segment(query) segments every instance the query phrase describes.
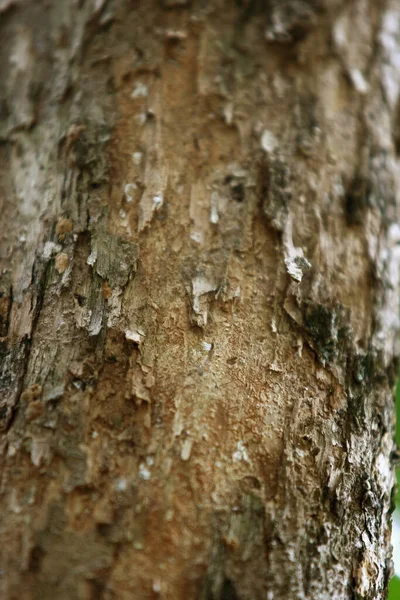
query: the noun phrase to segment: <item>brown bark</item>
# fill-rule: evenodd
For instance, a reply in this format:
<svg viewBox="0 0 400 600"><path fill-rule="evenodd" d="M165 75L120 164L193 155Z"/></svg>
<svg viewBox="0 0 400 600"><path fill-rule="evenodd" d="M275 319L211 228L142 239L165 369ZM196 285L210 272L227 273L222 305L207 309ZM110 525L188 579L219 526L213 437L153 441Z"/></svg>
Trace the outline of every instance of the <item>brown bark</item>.
<svg viewBox="0 0 400 600"><path fill-rule="evenodd" d="M399 258L398 189L399 4L394 0L237 1L19 0L0 2L0 60L1 336L1 599L151 599L252 600L385 598L390 574L390 505L393 440L392 390L395 371Z"/></svg>

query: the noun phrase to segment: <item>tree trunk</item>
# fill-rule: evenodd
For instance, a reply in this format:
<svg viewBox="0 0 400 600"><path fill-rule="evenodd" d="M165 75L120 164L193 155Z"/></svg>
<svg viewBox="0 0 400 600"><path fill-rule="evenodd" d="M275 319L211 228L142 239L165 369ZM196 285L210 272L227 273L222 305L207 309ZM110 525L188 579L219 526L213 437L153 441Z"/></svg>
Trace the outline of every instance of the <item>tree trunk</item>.
<svg viewBox="0 0 400 600"><path fill-rule="evenodd" d="M133 2L126 0L1 0L0 5L0 76L1 286L0 307L1 405L1 598L5 600L148 600L247 600L384 599L391 572L390 541L393 435L393 390L396 350L400 227L396 224L399 177L400 6L397 0L236 0L174 0Z"/></svg>

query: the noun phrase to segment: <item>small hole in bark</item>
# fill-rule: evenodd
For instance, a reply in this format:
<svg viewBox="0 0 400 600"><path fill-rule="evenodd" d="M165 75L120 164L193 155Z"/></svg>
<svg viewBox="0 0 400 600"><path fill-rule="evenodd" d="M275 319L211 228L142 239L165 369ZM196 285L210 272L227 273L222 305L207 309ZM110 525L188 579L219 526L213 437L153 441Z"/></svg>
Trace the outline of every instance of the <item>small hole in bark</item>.
<svg viewBox="0 0 400 600"><path fill-rule="evenodd" d="M230 365L232 365L236 363L238 359L238 357L234 356L235 357L231 357L227 359L227 363Z"/></svg>
<svg viewBox="0 0 400 600"><path fill-rule="evenodd" d="M239 599L233 584L228 578L225 578L222 588L220 598L220 600L239 600Z"/></svg>
<svg viewBox="0 0 400 600"><path fill-rule="evenodd" d="M30 560L29 565L29 570L32 572L36 573L40 571L41 566L45 553L43 549L39 546L34 546L34 547L31 552Z"/></svg>
<svg viewBox="0 0 400 600"><path fill-rule="evenodd" d="M231 188L231 191L232 197L235 201L240 203L244 201L245 197L245 193L244 186L241 182Z"/></svg>
<svg viewBox="0 0 400 600"><path fill-rule="evenodd" d="M114 355L110 355L106 356L106 361L110 363L114 364L118 362L117 357Z"/></svg>
<svg viewBox="0 0 400 600"><path fill-rule="evenodd" d="M363 177L356 176L351 183L345 195L345 212L346 220L348 225L357 225L362 222L364 210L367 204L367 195L368 197L367 183Z"/></svg>
<svg viewBox="0 0 400 600"><path fill-rule="evenodd" d="M75 294L74 297L75 297L77 301L79 306L82 307L84 306L86 300L85 297L79 294Z"/></svg>
<svg viewBox="0 0 400 600"><path fill-rule="evenodd" d="M61 399L62 398L55 398L57 399L53 399L46 402L46 406L50 412L54 411L57 407Z"/></svg>
<svg viewBox="0 0 400 600"><path fill-rule="evenodd" d="M91 582L92 586L92 596L93 600L100 600L105 597L104 596L105 589L105 585L103 582L94 580Z"/></svg>
<svg viewBox="0 0 400 600"><path fill-rule="evenodd" d="M105 537L109 536L112 531L112 529L111 525L105 523L101 523L97 525L97 529L100 535Z"/></svg>

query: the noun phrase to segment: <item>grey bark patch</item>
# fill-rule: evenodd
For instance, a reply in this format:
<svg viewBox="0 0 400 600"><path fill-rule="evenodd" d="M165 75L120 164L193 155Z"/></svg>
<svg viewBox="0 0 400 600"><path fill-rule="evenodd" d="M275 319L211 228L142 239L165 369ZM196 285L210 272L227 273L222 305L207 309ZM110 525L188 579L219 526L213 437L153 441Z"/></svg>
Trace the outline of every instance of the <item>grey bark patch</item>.
<svg viewBox="0 0 400 600"><path fill-rule="evenodd" d="M98 335L102 327L105 306L105 302L101 290L101 280L96 273L92 278L87 281L81 293L74 293L75 307L75 318L77 326L81 328L85 328L91 336Z"/></svg>
<svg viewBox="0 0 400 600"><path fill-rule="evenodd" d="M287 43L291 44L303 40L314 27L317 22L317 13L314 1L292 0L283 1L279 0L272 1L272 8L269 12L269 24L266 31L266 39L270 42Z"/></svg>
<svg viewBox="0 0 400 600"><path fill-rule="evenodd" d="M316 153L320 146L322 135L318 110L318 101L315 95L311 94L307 95L300 95L298 101L296 108L296 127L297 131L296 140L297 149L304 157L309 157Z"/></svg>
<svg viewBox="0 0 400 600"><path fill-rule="evenodd" d="M262 208L264 214L267 218L278 231L283 231L285 222L287 218L289 205L292 198L292 182L293 178L291 170L286 161L280 157L273 157L263 164L261 171L261 186Z"/></svg>
<svg viewBox="0 0 400 600"><path fill-rule="evenodd" d="M10 314L12 302L12 290L10 286L7 281L2 281L5 277L0 279L0 337L6 337L8 333Z"/></svg>
<svg viewBox="0 0 400 600"><path fill-rule="evenodd" d="M7 430L12 420L13 412L18 401L18 397L21 391L25 368L27 353L27 347L28 341L25 339L18 343L9 347L6 340L0 340L0 431Z"/></svg>
<svg viewBox="0 0 400 600"><path fill-rule="evenodd" d="M109 167L108 158L104 150L105 146L109 139L109 133L107 127L100 123L86 123L88 124L71 125L66 135L61 138L60 142L62 147L64 142L69 159L70 165L89 175L90 185L96 187L108 181L109 173Z"/></svg>
<svg viewBox="0 0 400 600"><path fill-rule="evenodd" d="M304 329L311 344L321 360L322 364L333 364L342 356L341 349L346 346L346 341L350 339L350 333L348 317L343 306L339 304L331 306L316 302L306 301L302 306Z"/></svg>
<svg viewBox="0 0 400 600"><path fill-rule="evenodd" d="M338 338L337 321L335 312L326 306L319 304L311 304L306 306L304 314L304 319L305 329L312 339L324 362L326 361L330 362L336 357L336 346Z"/></svg>
<svg viewBox="0 0 400 600"><path fill-rule="evenodd" d="M371 150L368 161L368 181L369 185L368 194L368 204L377 207L386 218L387 221L398 218L396 204L396 187L395 183L396 179L396 166L392 156L384 148L374 147Z"/></svg>
<svg viewBox="0 0 400 600"><path fill-rule="evenodd" d="M127 283L129 278L136 270L138 251L137 245L122 238L111 234L102 229L98 229L93 233L91 247L92 253L88 260L88 264L93 264L94 268L98 275L109 282L112 287L123 287Z"/></svg>

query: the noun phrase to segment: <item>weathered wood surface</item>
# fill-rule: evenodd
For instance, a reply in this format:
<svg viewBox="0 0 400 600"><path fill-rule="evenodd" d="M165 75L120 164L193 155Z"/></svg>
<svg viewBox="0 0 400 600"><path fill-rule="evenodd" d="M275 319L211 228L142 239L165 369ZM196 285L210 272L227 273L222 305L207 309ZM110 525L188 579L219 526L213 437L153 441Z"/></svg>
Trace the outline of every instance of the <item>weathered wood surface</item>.
<svg viewBox="0 0 400 600"><path fill-rule="evenodd" d="M1 558L0 596L6 600L138 599L265 600L384 599L390 572L390 497L393 480L390 458L393 447L393 398L398 320L400 228L398 224L400 8L395 0L247 2L88 0L3 0L0 4L0 249L2 257L0 311L1 475L0 518Z"/></svg>

